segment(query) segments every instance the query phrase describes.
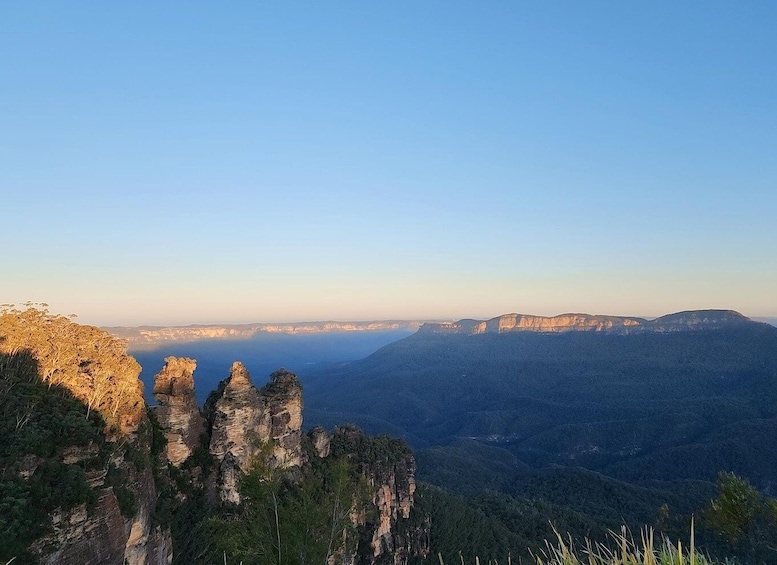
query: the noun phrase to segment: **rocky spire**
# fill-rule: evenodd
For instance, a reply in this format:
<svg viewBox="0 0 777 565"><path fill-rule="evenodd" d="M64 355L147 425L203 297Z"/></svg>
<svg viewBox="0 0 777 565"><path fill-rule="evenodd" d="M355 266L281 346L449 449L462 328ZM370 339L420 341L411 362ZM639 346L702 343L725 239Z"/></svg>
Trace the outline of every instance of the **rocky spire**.
<svg viewBox="0 0 777 565"><path fill-rule="evenodd" d="M287 468L302 465L301 429L302 425L302 396L301 387L295 375L282 369L272 374L270 383L258 391L253 385L248 372L242 363L236 362L232 365L230 376L220 383L218 390L209 398L206 409L211 428L210 452L219 464L218 486L221 501L239 503L240 499L235 485L240 472L248 472L257 459L261 459L271 468Z"/></svg>
<svg viewBox="0 0 777 565"><path fill-rule="evenodd" d="M273 446L271 466L278 468L283 468L302 465L302 411L303 407L302 394L302 388L296 376L283 368L271 374L271 381L261 389L261 393L266 403L271 419L271 429L270 436Z"/></svg>
<svg viewBox="0 0 777 565"><path fill-rule="evenodd" d="M168 461L177 467L189 457L199 442L199 439L205 428L205 421L199 411L195 397L193 374L197 364L193 359L185 358L167 357L162 371L155 376L154 389L154 396L158 404L154 411L160 425L164 430L167 441L166 454Z"/></svg>

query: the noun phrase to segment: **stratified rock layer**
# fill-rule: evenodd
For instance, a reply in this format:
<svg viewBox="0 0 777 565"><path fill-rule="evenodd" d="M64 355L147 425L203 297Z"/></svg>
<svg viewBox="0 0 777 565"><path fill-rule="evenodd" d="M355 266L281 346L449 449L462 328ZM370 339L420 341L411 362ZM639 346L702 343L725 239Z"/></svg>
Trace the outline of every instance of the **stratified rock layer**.
<svg viewBox="0 0 777 565"><path fill-rule="evenodd" d="M296 376L283 368L271 374L271 381L261 389L260 393L265 402L270 415L271 429L269 438L273 446L271 462L271 466L275 468L286 468L301 465L303 461L302 454L302 389Z"/></svg>
<svg viewBox="0 0 777 565"><path fill-rule="evenodd" d="M702 310L681 312L660 317L653 320L634 317L608 316L573 313L549 317L518 314L507 314L485 321L466 319L450 323L427 323L420 327L420 333L437 333L474 335L488 333L502 333L524 331L528 332L553 333L580 331L588 331L623 334L646 332L662 333L680 331L717 329L753 322L744 316L732 310Z"/></svg>
<svg viewBox="0 0 777 565"><path fill-rule="evenodd" d="M273 468L287 468L302 465L302 390L296 375L282 369L272 374L270 383L258 391L253 385L248 372L242 363L234 362L230 376L219 384L218 390L207 400L206 411L211 429L210 452L219 464L219 497L223 502L240 503L240 497L236 487L240 472L245 473L259 460Z"/></svg>
<svg viewBox="0 0 777 565"><path fill-rule="evenodd" d="M189 457L197 445L205 427L205 421L200 413L195 397L193 374L196 367L196 360L185 358L167 357L162 371L155 377L154 396L158 404L154 411L159 423L164 430L167 442L166 451L167 460L177 467Z"/></svg>
<svg viewBox="0 0 777 565"><path fill-rule="evenodd" d="M161 526L154 520L159 498L151 466L157 464L152 451L152 425L147 415L139 364L126 353L126 344L97 328L76 324L67 317L49 314L45 308L28 307L24 310L0 308L0 382L4 383L2 400L13 398L22 388L39 399L28 405L27 419L40 437L58 438L49 450L21 454L18 466L19 479L37 484L24 492L28 503L46 510L48 519L37 524L36 538L27 546L35 562L54 565L164 565L172 560L172 549L169 528ZM64 501L75 496L75 501L46 509L48 488L60 492ZM0 473L7 477L18 465L3 459L0 463ZM20 556L12 556L14 562L32 561ZM63 429L72 431L72 438L60 435ZM81 423L76 429L69 420L74 417ZM91 415L100 414L102 422L98 424ZM17 373L16 367L24 368L25 377ZM85 496L87 488L93 496Z"/></svg>

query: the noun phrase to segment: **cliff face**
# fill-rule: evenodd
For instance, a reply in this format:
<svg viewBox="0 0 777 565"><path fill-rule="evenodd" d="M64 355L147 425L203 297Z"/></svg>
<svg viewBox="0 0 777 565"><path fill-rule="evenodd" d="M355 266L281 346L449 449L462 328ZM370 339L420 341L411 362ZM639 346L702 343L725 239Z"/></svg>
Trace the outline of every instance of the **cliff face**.
<svg viewBox="0 0 777 565"><path fill-rule="evenodd" d="M127 460L126 452L114 451L107 469L96 470L88 474L89 486L95 493L97 502L93 507L81 504L67 510L57 509L51 513L52 528L50 532L34 542L31 547L31 551L41 563L52 565L100 565L104 564L127 565L160 565L170 563L173 555L172 541L169 529L155 522L153 518L157 502L157 491L152 471L149 467L138 469L136 464ZM146 439L142 433L133 438L125 438L133 450L143 450ZM125 505L127 497L131 498L134 511L128 511ZM114 474L121 476L121 485L111 478ZM144 423L141 428L148 431L149 427ZM71 464L81 462L70 459Z"/></svg>
<svg viewBox="0 0 777 565"><path fill-rule="evenodd" d="M736 312L728 310L704 310L682 312L665 316L652 320L634 317L607 316L583 314L564 314L553 317L547 317L517 314L507 314L485 321L467 319L452 323L434 324L425 324L420 328L419 333L436 333L474 335L488 333L503 333L521 331L548 333L556 333L576 331L588 331L623 334L650 332L660 333L678 331L719 329L752 321Z"/></svg>
<svg viewBox="0 0 777 565"><path fill-rule="evenodd" d="M234 362L229 378L221 382L216 392L209 398L205 408L211 431L209 450L219 466L219 497L223 502L240 503L236 482L241 472L246 473L259 456L272 468L287 468L302 465L301 433L302 421L302 391L296 376L282 369L272 374L270 383L258 391L253 385L248 372L242 363Z"/></svg>
<svg viewBox="0 0 777 565"><path fill-rule="evenodd" d="M414 457L404 442L384 436L370 437L354 426L347 425L336 428L330 440L331 455L335 457L346 457L358 462L360 472L370 491L370 508L365 508L353 515L354 522L368 534L369 548L360 548L362 559L371 564L383 556L390 556L394 565L405 565L412 556L425 556L428 552L428 529L416 532L412 540L408 534L399 534L399 522L410 517L416 485L414 476L416 468ZM320 438L321 432L311 430L312 439Z"/></svg>
<svg viewBox="0 0 777 565"><path fill-rule="evenodd" d="M402 539L396 534L399 520L409 518L416 486L414 476L416 468L413 456L409 453L395 461L388 461L366 466L363 471L369 483L375 490L373 502L378 512L378 516L372 536L371 544L374 558L386 553L394 554L394 562L398 564L407 562L406 545Z"/></svg>
<svg viewBox="0 0 777 565"><path fill-rule="evenodd" d="M9 517L17 530L16 539L1 541L0 556L35 533L26 548L13 549L12 557L25 554L42 563L64 565L86 564L148 565L168 563L172 555L169 530L153 519L158 501L153 471L157 462L152 454L152 426L146 412L137 362L126 354L126 345L97 328L75 324L67 318L29 307L26 311L12 310L0 313L0 394L3 410L26 405L26 416L5 439L0 460L15 461L10 469L0 468L0 481L13 477L13 468L18 467L19 484L29 507L21 518ZM19 355L28 360L26 372L15 371ZM31 532L26 525L32 516L39 523Z"/></svg>
<svg viewBox="0 0 777 565"><path fill-rule="evenodd" d="M586 314L565 314L553 317L547 317L517 314L507 314L485 321L473 320L469 319L451 323L437 324L425 324L420 328L419 333L440 333L474 335L488 333L503 333L517 331L523 331L553 333L573 331L626 332L641 326L647 321L639 318L629 318L610 316L594 316Z"/></svg>
<svg viewBox="0 0 777 565"><path fill-rule="evenodd" d="M308 322L277 324L267 324L263 323L230 325L201 325L162 327L143 326L139 327L109 327L104 329L111 334L126 340L133 349L140 349L162 343L183 342L190 342L202 340L246 340L263 333L272 334L288 334L293 335L308 334L404 330L415 331L424 323L420 321L390 321L318 322Z"/></svg>
<svg viewBox="0 0 777 565"><path fill-rule="evenodd" d="M195 397L193 374L197 364L193 359L168 357L162 370L155 378L154 387L154 397L159 405L155 409L156 417L165 434L167 442L165 453L167 460L177 467L189 457L198 444L200 436L205 430L205 421L200 412Z"/></svg>
<svg viewBox="0 0 777 565"><path fill-rule="evenodd" d="M296 376L283 368L271 374L269 383L262 388L260 393L266 404L270 417L271 428L268 440L272 442L273 449L270 463L273 468L285 468L300 466L303 462L302 449L302 411L303 407L302 390Z"/></svg>
<svg viewBox="0 0 777 565"><path fill-rule="evenodd" d="M661 332L720 329L739 326L750 323L756 323L736 311L728 310L701 310L699 311L686 311L663 316L649 322L649 327L652 331Z"/></svg>

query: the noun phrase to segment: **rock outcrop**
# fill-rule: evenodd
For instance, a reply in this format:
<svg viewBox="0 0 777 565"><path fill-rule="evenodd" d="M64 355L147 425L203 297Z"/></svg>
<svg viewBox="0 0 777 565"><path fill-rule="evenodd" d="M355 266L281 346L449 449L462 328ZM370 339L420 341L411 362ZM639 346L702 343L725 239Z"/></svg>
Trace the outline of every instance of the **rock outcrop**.
<svg viewBox="0 0 777 565"><path fill-rule="evenodd" d="M412 555L424 556L428 550L428 529L417 535L427 540L417 539L411 540L399 533L399 521L408 519L413 505L413 497L416 487L414 475L416 464L412 453L403 441L385 436L373 437L368 436L355 426L347 425L336 428L331 438L331 454L335 457L347 457L358 463L360 471L371 492L371 511L366 507L353 516L356 526L366 531L369 540L369 549L360 548L360 553L371 563L383 556L390 555L395 565L406 564ZM309 437L314 440L313 429Z"/></svg>
<svg viewBox="0 0 777 565"><path fill-rule="evenodd" d="M199 443L200 436L205 430L205 420L200 413L195 397L193 373L196 368L196 361L186 358L167 357L162 371L155 376L154 389L154 397L159 405L154 409L157 420L164 431L167 442L165 450L167 460L177 467L189 457Z"/></svg>
<svg viewBox="0 0 777 565"><path fill-rule="evenodd" d="M169 528L155 519L159 500L154 477L158 462L154 455L152 426L146 410L138 362L126 353L126 344L95 327L79 325L66 318L30 306L26 310L0 309L0 360L0 395L5 399L28 395L38 399L29 406L13 437L4 438L4 447L22 455L9 469L0 464L0 475L8 478L17 466L26 502L42 518L32 531L25 520L14 519L27 554L18 560L61 565L105 564L164 565L173 559ZM51 438L52 444L44 450L27 434L33 430L37 436Z"/></svg>
<svg viewBox="0 0 777 565"><path fill-rule="evenodd" d="M301 465L303 461L302 452L302 411L303 407L302 389L296 376L283 368L271 374L269 383L262 388L260 393L266 404L270 417L271 428L268 440L272 443L272 448L271 466L275 468L287 468Z"/></svg>
<svg viewBox="0 0 777 565"><path fill-rule="evenodd" d="M141 424L137 433L122 440L127 449L115 449L107 465L109 469L97 469L87 474L88 485L96 494L96 503L93 508L83 504L67 510L56 509L51 516L51 530L32 545L31 551L42 564L53 565L166 565L172 561L173 549L170 530L154 520L157 501L157 489L152 471L149 467L140 468L126 457L128 453L147 455L151 425L146 418ZM126 503L128 496L132 501L133 511L123 510L120 496ZM73 455L71 450L63 460L78 463L81 458ZM121 477L121 483L111 479L112 475ZM88 448L82 450L84 454L90 452Z"/></svg>
<svg viewBox="0 0 777 565"><path fill-rule="evenodd" d="M310 438L316 455L320 458L324 458L329 455L330 451L331 438L324 428L320 426L316 426L309 431L308 435Z"/></svg>
<svg viewBox="0 0 777 565"><path fill-rule="evenodd" d="M398 519L408 519L413 503L413 497L415 490L414 474L416 469L413 456L409 453L395 461L389 461L364 468L369 483L376 491L373 500L378 516L372 538L371 545L373 549L373 555L377 557L385 553L393 554L397 563L406 561L407 556L397 551L406 546L403 541L396 536Z"/></svg>
<svg viewBox="0 0 777 565"><path fill-rule="evenodd" d="M270 382L260 389L255 388L247 369L237 361L232 367L229 377L222 382L206 403L205 412L210 425L210 451L218 468L214 482L218 502L237 505L242 502L238 488L241 477L258 461L269 468L288 470L292 482L303 473L308 458L327 458L344 459L355 465L370 493L365 507L353 508L352 520L361 532L359 539L366 542L351 555L341 555L343 563L367 562L372 563L389 555L396 565L407 563L410 557L418 554L418 547L428 549L428 527L416 536L427 540L409 539L408 533L400 534L398 524L410 516L415 488L415 461L408 447L403 441L386 437L370 437L354 426L337 427L331 436L322 427L315 427L307 435L307 457L303 454L302 417L302 391L297 376L281 368L270 376Z"/></svg>
<svg viewBox="0 0 777 565"><path fill-rule="evenodd" d="M208 399L205 410L210 426L210 452L219 466L219 477L217 481L220 501L238 504L240 499L236 484L239 475L248 471L257 460L261 460L272 468L287 468L302 465L302 389L295 375L282 369L272 374L270 382L260 390L256 389L245 366L239 362L234 362L229 377L220 383L218 389Z"/></svg>
<svg viewBox="0 0 777 565"><path fill-rule="evenodd" d="M695 311L686 311L665 315L650 321L647 326L651 331L664 333L668 332L698 330L712 330L740 326L744 324L758 324L749 318L735 311L729 310L699 310Z"/></svg>
<svg viewBox="0 0 777 565"><path fill-rule="evenodd" d="M408 543L407 534L398 534L397 523L409 516L413 502L415 461L403 441L386 438L369 438L353 427L343 427L330 436L322 427L312 430L309 440L302 435L302 388L296 376L283 368L273 373L265 386L257 390L243 364L234 362L230 374L209 398L202 416L194 397L194 359L169 357L155 380L154 395L158 403L151 416L143 399L139 364L126 353L126 345L96 328L79 326L66 319L32 309L6 312L0 309L0 396L16 399L27 412L21 415L12 401L0 406L4 419L16 418L16 433L0 444L0 475L21 489L22 512L12 517L23 536L12 549L6 535L0 551L5 561L11 558L51 565L167 565L173 560L173 518L179 509L191 523L208 518L207 512L232 512L231 508L206 507L201 500L240 505L239 487L242 476L258 462L270 470L282 470L283 486L289 489L344 457L350 472L357 469L370 491L369 501L361 498L361 483L354 481L353 507L344 507L361 530L341 551L342 562L355 562L350 548L364 539L358 559L371 563L390 554L396 565L404 564L418 544ZM37 440L42 429L53 438L53 450ZM26 523L23 514L35 510L40 516L39 524ZM210 457L197 449L206 438ZM353 536L348 527L337 536ZM21 404L28 397L39 401ZM175 530L176 543L182 532Z"/></svg>
<svg viewBox="0 0 777 565"><path fill-rule="evenodd" d="M756 323L738 313L730 310L702 310L676 313L649 320L645 318L580 314L564 314L553 317L548 317L518 314L506 314L486 321L466 319L450 323L427 323L420 327L419 333L455 334L474 335L489 333L527 332L550 333L557 333L578 331L623 334L646 332L661 333L679 331L719 329L745 323Z"/></svg>

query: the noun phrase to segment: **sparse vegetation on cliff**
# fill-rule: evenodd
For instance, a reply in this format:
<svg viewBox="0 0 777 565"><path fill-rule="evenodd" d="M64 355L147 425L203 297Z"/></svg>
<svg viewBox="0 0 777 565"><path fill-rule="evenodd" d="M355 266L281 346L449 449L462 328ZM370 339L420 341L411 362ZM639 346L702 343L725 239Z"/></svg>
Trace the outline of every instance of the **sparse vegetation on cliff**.
<svg viewBox="0 0 777 565"><path fill-rule="evenodd" d="M158 462L151 459L151 428L144 403L137 362L127 355L123 343L94 327L77 325L68 317L50 314L44 305L26 304L23 310L6 304L0 312L0 438L0 558L15 558L15 563L76 564L94 558L104 562L140 562L156 551L162 560L168 553L164 534L152 516L165 495L158 496L152 475Z"/></svg>
<svg viewBox="0 0 777 565"><path fill-rule="evenodd" d="M86 417L93 411L98 412L107 424L107 434L123 433L137 426L145 413L142 385L138 379L140 368L136 360L126 354L126 343L95 327L76 324L69 317L49 313L46 304L26 303L23 309L7 303L0 308L0 351L7 353L26 351L37 361L39 379L49 387L60 385L68 390L87 407Z"/></svg>

